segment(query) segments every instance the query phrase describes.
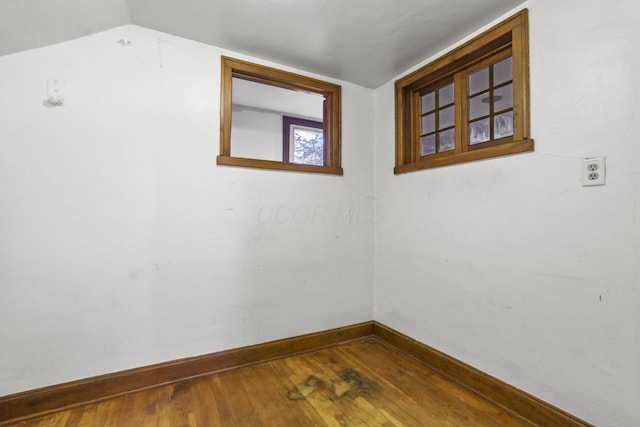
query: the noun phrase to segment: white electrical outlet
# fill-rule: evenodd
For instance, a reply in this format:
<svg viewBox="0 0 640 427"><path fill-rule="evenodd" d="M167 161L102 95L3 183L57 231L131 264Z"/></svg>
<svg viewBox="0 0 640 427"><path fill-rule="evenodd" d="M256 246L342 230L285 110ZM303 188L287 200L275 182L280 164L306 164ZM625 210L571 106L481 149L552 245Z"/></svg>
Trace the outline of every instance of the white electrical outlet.
<svg viewBox="0 0 640 427"><path fill-rule="evenodd" d="M582 186L598 186L605 185L606 172L605 163L605 157L599 157L597 158L587 158L583 160L582 173Z"/></svg>

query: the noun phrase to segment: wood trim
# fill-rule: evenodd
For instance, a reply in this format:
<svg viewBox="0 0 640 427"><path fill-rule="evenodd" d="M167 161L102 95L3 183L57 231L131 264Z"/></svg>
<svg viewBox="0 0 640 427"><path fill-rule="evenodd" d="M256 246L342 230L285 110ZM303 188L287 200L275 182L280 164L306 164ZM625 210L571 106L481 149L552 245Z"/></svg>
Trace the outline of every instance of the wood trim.
<svg viewBox="0 0 640 427"><path fill-rule="evenodd" d="M453 155L439 157L409 164L399 165L394 168L394 173L397 174L414 171L438 167L464 163L484 159L504 156L521 153L532 152L534 147L534 142L531 138L526 140L513 142L476 150L460 152Z"/></svg>
<svg viewBox="0 0 640 427"><path fill-rule="evenodd" d="M230 157L219 155L216 160L217 165L236 166L273 170L291 171L339 175L343 175L343 167L319 166L291 163L286 163L268 160L242 158L238 157Z"/></svg>
<svg viewBox="0 0 640 427"><path fill-rule="evenodd" d="M511 412L536 425L548 427L593 427L592 425L560 409L479 370L386 326L374 321L373 326L374 335L381 341L424 363L476 393Z"/></svg>
<svg viewBox="0 0 640 427"><path fill-rule="evenodd" d="M343 175L341 151L341 113L342 95L341 86L325 81L233 58L222 56L221 61L220 153L217 159L217 165L237 166L266 169L297 171L328 174ZM305 169L298 166L310 166L278 161L238 158L231 155L232 95L232 81L234 77L291 90L315 93L324 96L323 113L325 153L324 166L312 166Z"/></svg>
<svg viewBox="0 0 640 427"><path fill-rule="evenodd" d="M230 67L234 76L264 83L288 89L294 88L300 90L313 92L325 95L330 95L336 88L335 84L322 80L254 63L222 55L221 59L223 63Z"/></svg>
<svg viewBox="0 0 640 427"><path fill-rule="evenodd" d="M373 332L373 322L366 322L358 324L240 348L123 371L0 397L0 424L25 418L41 415L62 409L175 382L212 373L311 351L371 336Z"/></svg>
<svg viewBox="0 0 640 427"><path fill-rule="evenodd" d="M231 129L232 107L232 82L233 72L232 65L228 62L224 61L224 56L221 62L221 80L220 103L220 156L231 157Z"/></svg>
<svg viewBox="0 0 640 427"><path fill-rule="evenodd" d="M0 425L57 411L146 389L177 382L187 379L320 349L372 336L384 343L417 360L508 411L534 424L549 427L594 427L588 423L527 393L399 332L375 321L370 321L353 325L255 345L138 368L0 397Z"/></svg>
<svg viewBox="0 0 640 427"><path fill-rule="evenodd" d="M467 42L403 77L395 81L395 120L396 136L395 145L396 153L394 173L399 174L425 169L519 153L527 151L533 151L534 147L530 134L528 32L528 10L524 9ZM468 129L466 91L466 85L461 83L460 73L466 74L484 61L493 61L506 50L510 50L513 61L513 137L500 139L470 147L468 143ZM418 155L420 147L419 132L420 121L416 101L410 102L424 89L450 76L456 81L456 115L455 130L456 150L445 153L438 153L422 157Z"/></svg>
<svg viewBox="0 0 640 427"><path fill-rule="evenodd" d="M513 76L514 86L514 123L521 122L521 126L514 126L514 139L525 139L531 137L530 122L530 94L529 63L528 10L524 9L521 15L520 24L513 31L512 51L516 57L521 58L521 60L514 62L514 72Z"/></svg>

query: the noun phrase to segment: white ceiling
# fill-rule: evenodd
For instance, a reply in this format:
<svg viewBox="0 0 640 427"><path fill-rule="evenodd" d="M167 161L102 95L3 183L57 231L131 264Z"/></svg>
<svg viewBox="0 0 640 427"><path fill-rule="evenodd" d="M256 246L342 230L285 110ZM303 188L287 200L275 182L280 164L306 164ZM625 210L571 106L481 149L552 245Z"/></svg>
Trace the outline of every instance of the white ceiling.
<svg viewBox="0 0 640 427"><path fill-rule="evenodd" d="M0 56L68 40L131 23L195 40L373 88L380 86L414 64L455 42L504 13L521 4L525 0L0 0Z"/></svg>

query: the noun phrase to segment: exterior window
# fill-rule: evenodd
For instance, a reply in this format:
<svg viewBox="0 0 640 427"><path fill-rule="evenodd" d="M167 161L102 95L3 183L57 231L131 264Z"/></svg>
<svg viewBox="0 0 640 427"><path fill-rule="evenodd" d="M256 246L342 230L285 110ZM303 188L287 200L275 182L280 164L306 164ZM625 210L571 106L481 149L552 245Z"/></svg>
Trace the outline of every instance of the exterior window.
<svg viewBox="0 0 640 427"><path fill-rule="evenodd" d="M321 166L323 163L325 148L323 134L323 123L316 121L303 119L287 116L283 116L283 152L284 162L291 163Z"/></svg>
<svg viewBox="0 0 640 427"><path fill-rule="evenodd" d="M396 82L396 166L393 172L400 173L529 151L533 151L533 142L529 134L529 104L527 10L524 10L451 52Z"/></svg>

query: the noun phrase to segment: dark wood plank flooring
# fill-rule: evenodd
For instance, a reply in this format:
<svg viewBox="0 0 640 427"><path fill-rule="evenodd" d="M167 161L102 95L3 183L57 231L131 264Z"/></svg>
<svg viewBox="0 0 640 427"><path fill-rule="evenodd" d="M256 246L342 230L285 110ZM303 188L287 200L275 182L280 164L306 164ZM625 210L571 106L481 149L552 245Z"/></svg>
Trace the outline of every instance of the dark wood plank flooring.
<svg viewBox="0 0 640 427"><path fill-rule="evenodd" d="M517 427L531 424L495 405L411 358L373 338L365 339L312 352L192 379L73 408L7 425L32 427L111 426L154 426L163 427L200 426L406 426Z"/></svg>

